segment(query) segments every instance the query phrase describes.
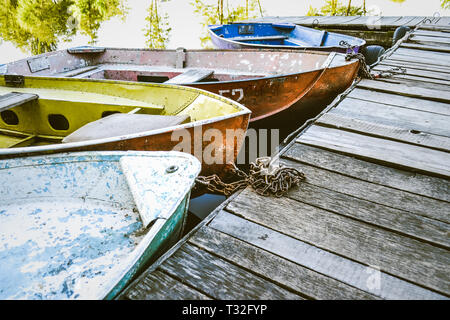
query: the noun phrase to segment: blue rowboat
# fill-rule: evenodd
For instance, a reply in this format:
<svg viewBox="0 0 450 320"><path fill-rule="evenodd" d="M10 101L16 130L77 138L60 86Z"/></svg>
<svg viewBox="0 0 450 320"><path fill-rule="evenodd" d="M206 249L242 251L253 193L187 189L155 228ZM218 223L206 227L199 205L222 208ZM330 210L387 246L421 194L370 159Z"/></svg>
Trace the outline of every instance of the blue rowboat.
<svg viewBox="0 0 450 320"><path fill-rule="evenodd" d="M160 255L180 237L187 214L190 191L200 170L200 163L194 156L178 152L168 152L111 151L107 152L85 152L10 159L0 161L0 257L0 299L113 299L137 273Z"/></svg>
<svg viewBox="0 0 450 320"><path fill-rule="evenodd" d="M346 35L329 32L287 23L233 23L235 24L215 25L210 25L208 30L213 44L216 48L223 49L267 48L305 49L331 51L335 51L345 53L353 52L357 53L366 42L362 39Z"/></svg>

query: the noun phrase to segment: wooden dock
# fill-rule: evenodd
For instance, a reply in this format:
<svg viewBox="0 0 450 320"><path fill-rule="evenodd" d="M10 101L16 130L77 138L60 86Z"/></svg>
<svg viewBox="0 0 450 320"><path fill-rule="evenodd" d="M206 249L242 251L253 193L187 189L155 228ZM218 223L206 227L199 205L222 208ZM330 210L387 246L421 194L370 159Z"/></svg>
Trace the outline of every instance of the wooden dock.
<svg viewBox="0 0 450 320"><path fill-rule="evenodd" d="M380 45L386 48L391 46L394 33L396 29L401 26L406 26L412 28L423 22L425 28L450 28L450 17L430 16L287 16L283 17L273 16L268 16L248 21L261 22L288 23L292 23L308 27L312 27L326 30L330 32L340 33L365 39L368 45Z"/></svg>
<svg viewBox="0 0 450 320"><path fill-rule="evenodd" d="M260 196L248 188L232 196L138 278L121 294L120 299L448 299L450 295L450 106L450 30L434 31L418 29L374 69L380 71L400 66L406 68L407 73L374 80L362 80L337 99L310 125L297 136L280 154L280 163L302 170L307 180L283 198Z"/></svg>

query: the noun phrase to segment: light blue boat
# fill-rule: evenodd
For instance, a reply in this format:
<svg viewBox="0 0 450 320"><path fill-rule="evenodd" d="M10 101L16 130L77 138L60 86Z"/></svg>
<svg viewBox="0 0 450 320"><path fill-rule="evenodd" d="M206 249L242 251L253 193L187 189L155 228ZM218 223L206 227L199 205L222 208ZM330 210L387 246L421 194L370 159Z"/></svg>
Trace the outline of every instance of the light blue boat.
<svg viewBox="0 0 450 320"><path fill-rule="evenodd" d="M0 161L0 269L0 299L112 299L132 280L133 276L179 239L186 219L190 193L201 166L196 158L188 154L177 152L165 152L111 151L107 152L83 152L4 160Z"/></svg>

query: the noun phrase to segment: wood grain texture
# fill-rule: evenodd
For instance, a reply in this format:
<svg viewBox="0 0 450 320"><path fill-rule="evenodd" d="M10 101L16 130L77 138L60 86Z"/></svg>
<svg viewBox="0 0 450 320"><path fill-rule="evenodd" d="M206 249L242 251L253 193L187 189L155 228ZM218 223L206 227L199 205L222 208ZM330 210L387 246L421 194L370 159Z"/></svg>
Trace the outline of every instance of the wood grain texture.
<svg viewBox="0 0 450 320"><path fill-rule="evenodd" d="M286 159L283 159L279 162L283 165L296 168L304 173L308 183L369 201L410 212L447 223L450 223L450 218L448 214L448 202L441 201L432 199L407 192L360 180L340 174L315 168L307 165L295 163Z"/></svg>
<svg viewBox="0 0 450 320"><path fill-rule="evenodd" d="M341 112L334 112L332 111L324 115L314 123L315 124L328 127L354 132L385 139L388 139L434 149L447 152L450 151L450 137L436 135L420 131L420 130L381 124L377 121L365 121L357 119L351 114L344 113L345 116L339 114Z"/></svg>
<svg viewBox="0 0 450 320"><path fill-rule="evenodd" d="M397 169L361 160L350 156L346 156L322 149L296 143L283 154L282 157L337 173L334 180L330 175L331 181L338 183L343 175L408 192L450 202L450 182L446 180ZM405 210L410 210L413 208L420 208L419 212L430 211L429 208L436 208L440 214L429 216L437 218L448 217L446 213L448 204L440 201L436 202L429 199L408 194L389 189L380 190L375 188L374 192L380 192L387 195L392 194L385 203L395 203L394 199L400 199L406 203L412 202L412 207L402 205L398 208ZM370 194L370 184L362 183L361 187ZM360 184L357 180L348 180L347 183ZM292 166L298 166L298 164L293 162L288 163ZM347 190L343 188L338 184L339 190ZM310 177L310 182L314 177L315 173ZM314 171L311 167L308 172ZM426 201L420 206L421 201ZM355 193L356 197L361 194ZM370 197L367 199L377 200ZM323 174L327 174L326 170ZM414 210L411 212L418 212Z"/></svg>
<svg viewBox="0 0 450 320"><path fill-rule="evenodd" d="M438 90L428 88L424 88L416 86L409 86L405 84L393 83L388 83L384 81L370 80L364 79L358 83L357 87L367 89L383 92L392 93L410 97L425 99L441 102L450 103L450 92L442 92Z"/></svg>
<svg viewBox="0 0 450 320"><path fill-rule="evenodd" d="M351 98L347 98L336 107L330 110L329 114L337 115L349 118L362 120L376 124L381 124L404 129L425 132L431 134L450 137L450 116L443 115L394 106L382 103L370 102Z"/></svg>
<svg viewBox="0 0 450 320"><path fill-rule="evenodd" d="M228 205L226 209L244 218L313 245L367 265L376 266L382 271L428 288L436 290L450 296L450 283L448 275L448 266L450 262L450 254L448 250L444 249L382 229L309 205L287 198L280 198L276 199L260 196L253 192L244 191L233 202ZM276 212L276 219L271 213Z"/></svg>
<svg viewBox="0 0 450 320"><path fill-rule="evenodd" d="M184 244L168 259L159 268L173 277L215 299L282 299L297 300L303 298L298 295L284 289L268 281L211 254L201 249L190 244Z"/></svg>
<svg viewBox="0 0 450 320"><path fill-rule="evenodd" d="M394 72L393 78L400 78L405 77L410 79L414 79L419 80L412 77L422 77L421 79L425 81L429 81L429 79L434 79L450 81L450 73L432 71L416 68L410 67L406 68L406 73L403 74L397 71L391 69L395 66L392 64L382 62L373 68L374 71L385 72L393 71Z"/></svg>
<svg viewBox="0 0 450 320"><path fill-rule="evenodd" d="M347 97L362 100L364 101L381 102L384 104L400 107L417 110L429 112L450 116L450 106L446 103L438 102L402 96L401 95L379 92L357 88L354 88Z"/></svg>
<svg viewBox="0 0 450 320"><path fill-rule="evenodd" d="M383 82L388 84L403 85L412 90L422 90L422 89L442 92L445 93L450 93L450 90L447 81L441 80L433 80L425 78L415 79L404 77L398 76L400 77L383 77L375 80L379 82ZM432 96L431 99L435 99Z"/></svg>
<svg viewBox="0 0 450 320"><path fill-rule="evenodd" d="M226 260L238 265L274 282L279 285L295 290L299 294L312 299L375 299L377 298L373 295L311 270L243 241L230 236L211 228L201 228L193 237L189 239L189 242L194 244L209 252L213 253ZM253 233L253 227L247 231Z"/></svg>
<svg viewBox="0 0 450 320"><path fill-rule="evenodd" d="M391 166L409 169L409 170L443 177L450 178L450 168L447 163L450 163L450 153L419 147L404 143L372 137L361 134L313 125L306 132L299 136L297 142L313 146L316 146L346 154L355 156L365 160L387 164Z"/></svg>
<svg viewBox="0 0 450 320"><path fill-rule="evenodd" d="M450 48L442 47L438 47L430 45L417 44L413 43L403 43L399 46L402 47L407 48L424 50L438 52L450 53Z"/></svg>
<svg viewBox="0 0 450 320"><path fill-rule="evenodd" d="M11 92L11 93L0 95L0 111L4 111L12 108L26 103L30 101L37 100L39 95L27 93Z"/></svg>
<svg viewBox="0 0 450 320"><path fill-rule="evenodd" d="M385 65L389 65L395 67L400 67L400 66L408 69L410 68L419 70L423 70L440 73L447 74L448 74L448 68L444 66L442 66L430 65L416 62L404 60L397 60L388 58L383 60L382 60L380 64Z"/></svg>
<svg viewBox="0 0 450 320"><path fill-rule="evenodd" d="M132 286L122 295L121 299L142 300L184 300L188 299L203 300L209 300L210 298L198 291L185 285L159 270L153 272L148 274L138 282Z"/></svg>
<svg viewBox="0 0 450 320"><path fill-rule="evenodd" d="M346 216L357 220L375 225L419 240L426 241L434 245L436 244L450 250L450 224L421 216L405 211L378 204L365 200L350 196L331 190L304 183L300 188L294 189L289 192L288 197L295 200L326 210Z"/></svg>

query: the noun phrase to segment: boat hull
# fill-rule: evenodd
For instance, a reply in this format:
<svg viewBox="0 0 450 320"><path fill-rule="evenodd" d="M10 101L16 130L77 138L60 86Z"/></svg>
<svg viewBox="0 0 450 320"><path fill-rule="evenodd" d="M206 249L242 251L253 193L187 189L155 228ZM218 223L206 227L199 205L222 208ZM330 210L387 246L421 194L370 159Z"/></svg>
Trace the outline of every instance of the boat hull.
<svg viewBox="0 0 450 320"><path fill-rule="evenodd" d="M354 63L302 73L251 80L215 83L209 83L187 84L190 86L226 96L248 107L252 112L250 122L253 127L281 128L287 125L290 127L299 123L298 119L304 116L308 116L319 112L340 93L351 85L359 70L359 62L355 61Z"/></svg>
<svg viewBox="0 0 450 320"><path fill-rule="evenodd" d="M154 261L181 237L187 214L190 191L200 170L200 163L190 155L173 152L156 152L152 153L136 152L85 152L59 155L20 158L0 161L0 176L5 183L1 188L0 234L2 238L0 248L0 299L112 299L142 270ZM148 214L153 219L147 228L144 224L143 214ZM169 175L166 169L174 164L178 169Z"/></svg>
<svg viewBox="0 0 450 320"><path fill-rule="evenodd" d="M210 25L208 29L212 43L217 49L244 49L257 48L290 49L313 50L344 53L359 52L366 42L362 39L346 35L309 28L293 24L261 23L235 23L227 25Z"/></svg>
<svg viewBox="0 0 450 320"><path fill-rule="evenodd" d="M184 112L188 108L193 109L191 114L200 118L187 123L165 128L107 138L65 143L58 143L35 146L4 148L0 148L0 159L75 151L125 151L129 150L146 151L181 151L195 155L202 164L202 175L209 175L216 174L220 176L225 175L228 168L228 163L235 162L244 139L250 116L250 111L241 105L229 99L196 89L165 85L102 80L39 78L29 78L25 81L32 87L7 89L13 91L34 92L41 85L50 86L54 83L64 89L62 93L73 84L83 89L92 85L98 92L103 84L112 90L117 87L117 94L139 94L141 100L150 88L155 93L162 91L160 100L169 95L180 95L186 91L191 97L185 104L181 104ZM217 103L221 110L227 107L231 107L234 113L221 112L225 115L210 116L208 106L212 107L212 103ZM70 123L78 121L87 115L70 117L70 113L66 115ZM94 119L102 111L97 111L88 116ZM43 126L48 124L44 121Z"/></svg>

